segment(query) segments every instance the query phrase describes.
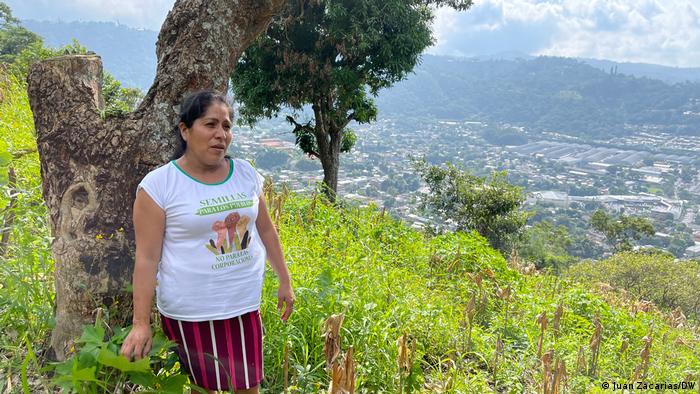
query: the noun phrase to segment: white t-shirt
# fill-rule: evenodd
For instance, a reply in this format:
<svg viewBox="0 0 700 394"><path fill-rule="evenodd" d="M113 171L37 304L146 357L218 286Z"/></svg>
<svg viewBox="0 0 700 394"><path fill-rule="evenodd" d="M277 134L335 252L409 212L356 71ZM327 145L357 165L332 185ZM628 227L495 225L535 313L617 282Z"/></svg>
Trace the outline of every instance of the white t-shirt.
<svg viewBox="0 0 700 394"><path fill-rule="evenodd" d="M258 234L256 224L258 205L264 179L246 160L232 158L229 175L222 183L206 184L192 178L172 161L148 173L138 186L137 191L142 187L165 213L165 228L161 260L158 267L156 292L158 310L167 317L187 321L198 321L226 319L259 309L262 288L266 251Z"/></svg>

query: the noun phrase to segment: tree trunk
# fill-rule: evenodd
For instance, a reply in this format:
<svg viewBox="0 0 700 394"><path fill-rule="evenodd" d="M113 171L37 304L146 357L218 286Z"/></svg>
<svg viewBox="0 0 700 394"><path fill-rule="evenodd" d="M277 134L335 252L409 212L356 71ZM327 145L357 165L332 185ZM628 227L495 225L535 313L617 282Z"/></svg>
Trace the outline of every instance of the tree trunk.
<svg viewBox="0 0 700 394"><path fill-rule="evenodd" d="M324 185L324 192L331 202L336 201L338 177L339 165L339 150L334 152L330 143L328 151L324 153L323 149L320 149L322 167L324 171L324 177L323 181Z"/></svg>
<svg viewBox="0 0 700 394"><path fill-rule="evenodd" d="M94 310L104 306L109 307L117 322L124 323L131 314L131 296L125 289L133 273L134 239L131 213L137 184L148 171L166 162L175 149L177 141L172 130L177 120L177 106L184 94L195 89L211 88L223 92L227 91L229 77L241 53L267 26L273 15L282 9L285 0L241 0L237 2L222 0L178 0L162 26L156 47L158 62L156 79L138 109L128 116L102 119L103 100L101 91L102 65L99 56L77 55L58 57L33 65L28 76L28 90L36 128L44 195L49 211L53 237L52 251L55 262L56 295L55 308L56 325L52 333L51 347L56 359L63 360L85 324L94 321Z"/></svg>
<svg viewBox="0 0 700 394"><path fill-rule="evenodd" d="M324 192L331 202L335 202L337 195L337 188L340 159L340 152L342 137L342 132L333 127L330 121L330 114L324 110L321 104L316 104L312 106L314 111L315 119L315 127L314 131L318 147L318 152L324 173Z"/></svg>

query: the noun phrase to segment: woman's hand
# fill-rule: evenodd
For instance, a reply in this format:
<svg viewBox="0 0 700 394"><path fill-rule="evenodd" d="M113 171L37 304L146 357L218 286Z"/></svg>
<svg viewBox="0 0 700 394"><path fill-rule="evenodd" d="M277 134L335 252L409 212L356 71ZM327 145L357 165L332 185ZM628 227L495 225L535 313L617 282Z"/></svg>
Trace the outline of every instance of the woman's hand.
<svg viewBox="0 0 700 394"><path fill-rule="evenodd" d="M285 323L293 311L293 305L295 300L294 293L292 288L291 283L281 283L278 289L278 301L277 305L278 311L282 312L281 318ZM284 307L284 312L281 311Z"/></svg>
<svg viewBox="0 0 700 394"><path fill-rule="evenodd" d="M138 360L147 356L151 350L152 342L152 334L150 325L146 324L135 324L121 346L120 354L127 358L130 361L134 359Z"/></svg>

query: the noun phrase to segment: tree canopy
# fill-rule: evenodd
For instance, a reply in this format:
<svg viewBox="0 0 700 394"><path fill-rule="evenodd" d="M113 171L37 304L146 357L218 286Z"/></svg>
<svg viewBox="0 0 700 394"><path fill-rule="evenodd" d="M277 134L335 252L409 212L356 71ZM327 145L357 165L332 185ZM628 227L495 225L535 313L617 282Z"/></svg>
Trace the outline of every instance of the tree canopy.
<svg viewBox="0 0 700 394"><path fill-rule="evenodd" d="M632 240L640 240L643 235L651 236L655 234L654 228L651 222L646 218L624 215L614 218L601 209L593 213L591 217L591 226L596 230L604 234L608 242L615 250L622 251L627 251L632 250Z"/></svg>
<svg viewBox="0 0 700 394"><path fill-rule="evenodd" d="M489 178L476 176L464 171L448 162L445 168L429 165L423 160L413 160L413 166L427 184L429 191L423 195L422 208L432 211L446 221L453 221L459 231L476 231L487 239L493 247L505 253L509 252L516 238L524 227L529 214L519 209L525 199L522 189L507 182L506 172L496 172Z"/></svg>
<svg viewBox="0 0 700 394"><path fill-rule="evenodd" d="M276 116L283 108L291 108L297 115L286 117L294 127L297 145L309 156L321 159L325 175L324 181L335 193L337 181L337 170L340 152L350 152L356 137L347 127L351 121L366 123L376 119L377 109L372 98L381 89L388 87L404 78L416 65L423 50L433 43L431 28L433 10L429 4L452 6L458 9L467 9L471 1L379 0L320 0L304 1L276 20L256 42L244 52L232 77L232 86L236 99L242 103L239 109L241 120L251 124L260 118ZM309 106L313 109L314 119L305 123L299 113Z"/></svg>
<svg viewBox="0 0 700 394"><path fill-rule="evenodd" d="M0 0L0 62L5 63L13 63L19 54L26 48L41 42L41 38L36 34L28 30L21 25L19 20L13 16L11 9L8 5Z"/></svg>

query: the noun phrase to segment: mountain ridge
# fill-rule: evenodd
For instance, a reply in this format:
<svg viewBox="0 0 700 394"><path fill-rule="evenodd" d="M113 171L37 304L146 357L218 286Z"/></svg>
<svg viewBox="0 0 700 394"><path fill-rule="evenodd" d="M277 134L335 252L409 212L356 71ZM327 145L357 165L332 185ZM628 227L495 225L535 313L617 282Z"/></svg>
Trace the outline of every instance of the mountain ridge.
<svg viewBox="0 0 700 394"><path fill-rule="evenodd" d="M504 53L476 58L449 57L425 54L412 73L404 80L381 92L376 100L381 116L473 120L510 124L538 131L554 131L584 138L629 134L631 128L655 127L678 135L700 135L700 69L685 69L654 65L544 56L537 57L516 53ZM126 86L148 89L154 78L156 65L155 48L157 32L132 28L110 22L50 22L24 21L25 26L44 38L48 46L66 45L74 38L102 57L105 68ZM667 80L693 77L697 74L697 82L689 81L670 83ZM667 81L652 79L648 75L666 75ZM624 72L647 74L639 77Z"/></svg>

